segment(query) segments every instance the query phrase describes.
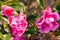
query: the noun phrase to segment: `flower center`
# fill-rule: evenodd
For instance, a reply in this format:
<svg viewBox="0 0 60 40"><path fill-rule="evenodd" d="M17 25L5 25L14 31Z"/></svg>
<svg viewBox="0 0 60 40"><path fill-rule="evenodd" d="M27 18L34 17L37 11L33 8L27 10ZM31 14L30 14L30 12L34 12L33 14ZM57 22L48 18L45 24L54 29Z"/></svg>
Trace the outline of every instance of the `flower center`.
<svg viewBox="0 0 60 40"><path fill-rule="evenodd" d="M49 17L48 11L47 13L46 11L45 18Z"/></svg>
<svg viewBox="0 0 60 40"><path fill-rule="evenodd" d="M6 13L11 13L11 11L13 10L10 9L6 10Z"/></svg>

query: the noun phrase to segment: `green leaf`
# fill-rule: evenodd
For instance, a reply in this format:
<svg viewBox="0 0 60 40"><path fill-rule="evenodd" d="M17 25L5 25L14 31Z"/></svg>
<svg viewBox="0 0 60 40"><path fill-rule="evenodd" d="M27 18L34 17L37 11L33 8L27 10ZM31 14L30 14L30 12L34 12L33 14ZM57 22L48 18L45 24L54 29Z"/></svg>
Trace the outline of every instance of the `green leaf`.
<svg viewBox="0 0 60 40"><path fill-rule="evenodd" d="M6 40L10 40L11 34L7 34L6 36Z"/></svg>
<svg viewBox="0 0 60 40"><path fill-rule="evenodd" d="M27 29L29 30L25 31L25 34L33 34L35 32L34 27L32 27L28 26Z"/></svg>
<svg viewBox="0 0 60 40"><path fill-rule="evenodd" d="M43 6L43 0L38 0L40 1L40 5Z"/></svg>
<svg viewBox="0 0 60 40"><path fill-rule="evenodd" d="M0 22L2 19L3 18L0 18Z"/></svg>
<svg viewBox="0 0 60 40"><path fill-rule="evenodd" d="M8 28L8 25L6 21L4 21L4 30L7 26Z"/></svg>
<svg viewBox="0 0 60 40"><path fill-rule="evenodd" d="M4 21L8 22L8 19L4 17L1 16L1 17Z"/></svg>
<svg viewBox="0 0 60 40"><path fill-rule="evenodd" d="M13 3L12 3L9 5L15 9L15 10L21 12L19 11L23 11L20 9L23 9L25 7L23 3L19 2L21 3L15 2Z"/></svg>
<svg viewBox="0 0 60 40"><path fill-rule="evenodd" d="M2 33L0 31L0 38L3 39L4 38Z"/></svg>
<svg viewBox="0 0 60 40"><path fill-rule="evenodd" d="M19 11L20 13L20 9L24 7L24 4L22 2L18 1L9 1L4 4L7 5L8 5L14 8L14 10Z"/></svg>
<svg viewBox="0 0 60 40"><path fill-rule="evenodd" d="M24 34L33 34L34 32L34 30L32 29L24 32L26 33Z"/></svg>
<svg viewBox="0 0 60 40"><path fill-rule="evenodd" d="M15 3L11 3L11 5L9 6L11 6L16 10L20 10L20 4L13 2Z"/></svg>
<svg viewBox="0 0 60 40"><path fill-rule="evenodd" d="M59 12L60 10L60 6L56 6L56 8Z"/></svg>
<svg viewBox="0 0 60 40"><path fill-rule="evenodd" d="M28 22L35 21L35 19L38 17L34 15L30 15L27 19Z"/></svg>

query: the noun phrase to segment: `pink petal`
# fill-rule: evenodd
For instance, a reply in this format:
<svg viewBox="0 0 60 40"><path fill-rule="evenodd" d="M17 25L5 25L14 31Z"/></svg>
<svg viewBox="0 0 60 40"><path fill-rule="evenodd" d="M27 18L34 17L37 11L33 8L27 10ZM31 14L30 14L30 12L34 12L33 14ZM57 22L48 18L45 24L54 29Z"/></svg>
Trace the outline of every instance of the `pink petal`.
<svg viewBox="0 0 60 40"><path fill-rule="evenodd" d="M49 18L46 18L45 22L48 24L50 23Z"/></svg>
<svg viewBox="0 0 60 40"><path fill-rule="evenodd" d="M38 30L40 31L38 32L45 33L45 28L42 28Z"/></svg>
<svg viewBox="0 0 60 40"><path fill-rule="evenodd" d="M48 24L52 22L54 22L54 18L53 17L50 17L46 18L45 22Z"/></svg>
<svg viewBox="0 0 60 40"><path fill-rule="evenodd" d="M52 10L50 6L48 6L44 11L44 15L47 14L51 14L52 12Z"/></svg>
<svg viewBox="0 0 60 40"><path fill-rule="evenodd" d="M49 20L50 22L54 22L54 18L52 17L50 17Z"/></svg>
<svg viewBox="0 0 60 40"><path fill-rule="evenodd" d="M50 23L48 24L50 28L54 26L52 25L54 24Z"/></svg>
<svg viewBox="0 0 60 40"><path fill-rule="evenodd" d="M52 31L56 30L59 26L60 25L56 22L51 23L53 24L53 27L51 29Z"/></svg>
<svg viewBox="0 0 60 40"><path fill-rule="evenodd" d="M54 19L56 21L60 20L59 19L59 14L56 12L55 12L52 14L51 15Z"/></svg>
<svg viewBox="0 0 60 40"><path fill-rule="evenodd" d="M19 30L18 33L19 31L18 36L21 37L24 32L23 30Z"/></svg>
<svg viewBox="0 0 60 40"><path fill-rule="evenodd" d="M16 36L15 35L14 40L25 40L25 36L23 34L21 37Z"/></svg>
<svg viewBox="0 0 60 40"><path fill-rule="evenodd" d="M44 23L40 29L39 31L42 33L48 33L50 30L50 28L48 24Z"/></svg>
<svg viewBox="0 0 60 40"><path fill-rule="evenodd" d="M12 15L14 11L15 10L11 7L6 5L3 5L2 8L2 15L4 15L8 17L12 16Z"/></svg>
<svg viewBox="0 0 60 40"><path fill-rule="evenodd" d="M39 29L40 27L44 22L44 19L43 18L39 18L41 19L37 20L35 24L36 24Z"/></svg>
<svg viewBox="0 0 60 40"><path fill-rule="evenodd" d="M13 17L9 17L8 19L8 23L11 24Z"/></svg>
<svg viewBox="0 0 60 40"><path fill-rule="evenodd" d="M50 28L48 27L44 28L41 28L39 31L42 33L48 33L50 30Z"/></svg>

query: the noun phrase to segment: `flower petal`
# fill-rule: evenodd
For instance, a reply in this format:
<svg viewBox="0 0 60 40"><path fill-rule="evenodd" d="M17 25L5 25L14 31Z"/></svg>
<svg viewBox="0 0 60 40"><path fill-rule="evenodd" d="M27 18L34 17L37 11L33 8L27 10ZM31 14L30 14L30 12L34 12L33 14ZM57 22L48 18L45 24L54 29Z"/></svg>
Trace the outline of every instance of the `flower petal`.
<svg viewBox="0 0 60 40"><path fill-rule="evenodd" d="M53 27L50 29L53 31L57 29L59 25L58 24L57 22L53 22L52 25L53 23Z"/></svg>
<svg viewBox="0 0 60 40"><path fill-rule="evenodd" d="M54 19L56 21L60 20L59 19L59 14L56 12L55 12L52 14L51 15Z"/></svg>
<svg viewBox="0 0 60 40"><path fill-rule="evenodd" d="M45 22L48 24L50 23L49 18L46 18Z"/></svg>
<svg viewBox="0 0 60 40"><path fill-rule="evenodd" d="M52 10L50 6L48 6L44 11L44 15L47 14L51 14L52 12Z"/></svg>
<svg viewBox="0 0 60 40"><path fill-rule="evenodd" d="M50 17L49 20L50 22L54 22L54 18L52 17Z"/></svg>
<svg viewBox="0 0 60 40"><path fill-rule="evenodd" d="M44 19L43 18L39 18L41 19L37 20L35 24L36 24L39 29L40 27L44 22Z"/></svg>
<svg viewBox="0 0 60 40"><path fill-rule="evenodd" d="M12 7L5 5L3 5L2 8L2 15L4 15L8 17L11 17L14 12L14 9Z"/></svg>
<svg viewBox="0 0 60 40"><path fill-rule="evenodd" d="M42 33L47 33L51 30L50 29L49 27L44 27L46 28L41 28L39 31Z"/></svg>
<svg viewBox="0 0 60 40"><path fill-rule="evenodd" d="M54 18L53 17L50 17L46 18L45 22L48 24L52 22L54 22Z"/></svg>
<svg viewBox="0 0 60 40"><path fill-rule="evenodd" d="M40 29L39 31L42 33L48 33L50 30L50 28L48 24L44 23Z"/></svg>
<svg viewBox="0 0 60 40"><path fill-rule="evenodd" d="M54 24L50 23L48 24L50 28L54 26L52 25Z"/></svg>

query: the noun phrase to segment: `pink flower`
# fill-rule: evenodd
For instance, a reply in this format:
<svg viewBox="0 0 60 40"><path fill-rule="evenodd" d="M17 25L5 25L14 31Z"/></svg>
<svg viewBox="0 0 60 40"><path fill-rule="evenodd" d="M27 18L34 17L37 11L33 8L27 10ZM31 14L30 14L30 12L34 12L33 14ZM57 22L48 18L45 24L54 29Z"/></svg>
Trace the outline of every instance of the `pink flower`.
<svg viewBox="0 0 60 40"><path fill-rule="evenodd" d="M14 12L13 8L9 6L3 5L2 8L2 15L4 15L8 17L12 16L13 12Z"/></svg>
<svg viewBox="0 0 60 40"><path fill-rule="evenodd" d="M58 27L59 26L57 22L59 20L59 16L57 12L52 12L52 10L50 6L48 6L44 11L42 16L40 16L42 17L38 19L35 24L37 24L35 25L39 28L39 32L44 33L48 33L50 30L55 31Z"/></svg>
<svg viewBox="0 0 60 40"><path fill-rule="evenodd" d="M16 37L16 36L20 37L25 31L27 26L26 15L25 15L22 13L20 13L20 14L15 17L16 18L10 17L8 18L10 27L11 27L11 34Z"/></svg>

